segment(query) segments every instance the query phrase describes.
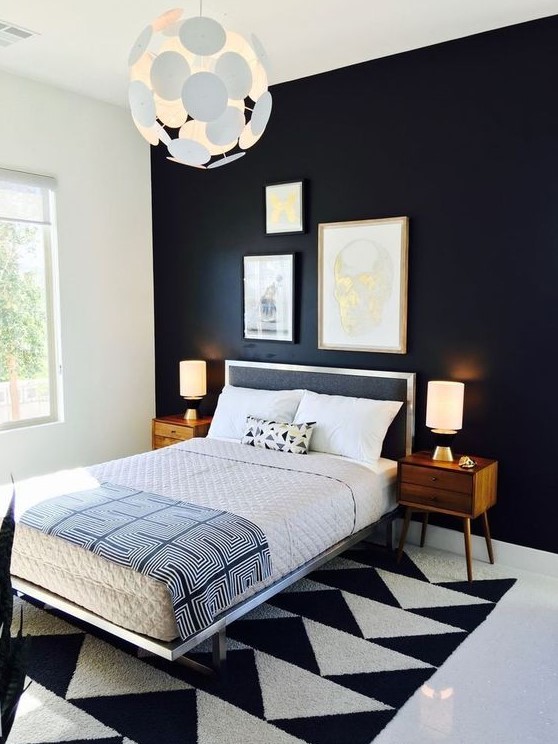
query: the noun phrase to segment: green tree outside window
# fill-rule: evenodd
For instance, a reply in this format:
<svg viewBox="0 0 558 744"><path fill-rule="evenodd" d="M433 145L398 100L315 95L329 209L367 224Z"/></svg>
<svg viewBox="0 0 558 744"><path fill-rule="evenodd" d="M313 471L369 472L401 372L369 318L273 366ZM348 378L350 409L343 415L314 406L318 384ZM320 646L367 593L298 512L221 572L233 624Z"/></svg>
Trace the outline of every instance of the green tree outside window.
<svg viewBox="0 0 558 744"><path fill-rule="evenodd" d="M46 316L44 288L38 275L31 267L36 266L38 251L42 250L41 227L12 222L0 222L0 381L9 382L12 421L20 420L18 381L47 375L46 340Z"/></svg>

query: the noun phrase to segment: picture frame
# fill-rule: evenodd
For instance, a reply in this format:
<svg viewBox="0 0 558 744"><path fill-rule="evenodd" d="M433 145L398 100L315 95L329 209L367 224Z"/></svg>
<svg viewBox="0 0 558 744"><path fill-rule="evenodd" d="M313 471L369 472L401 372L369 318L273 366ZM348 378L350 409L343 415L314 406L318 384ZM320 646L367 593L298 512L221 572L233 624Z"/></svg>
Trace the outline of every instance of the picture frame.
<svg viewBox="0 0 558 744"><path fill-rule="evenodd" d="M282 253L280 254L255 255L247 254L243 258L243 339L294 343L294 253Z"/></svg>
<svg viewBox="0 0 558 744"><path fill-rule="evenodd" d="M302 180L279 182L266 184L264 190L265 222L265 235L289 235L305 233L305 182Z"/></svg>
<svg viewBox="0 0 558 744"><path fill-rule="evenodd" d="M318 349L391 353L406 354L407 338L408 236L410 219L403 216L386 218L319 224L318 247Z"/></svg>

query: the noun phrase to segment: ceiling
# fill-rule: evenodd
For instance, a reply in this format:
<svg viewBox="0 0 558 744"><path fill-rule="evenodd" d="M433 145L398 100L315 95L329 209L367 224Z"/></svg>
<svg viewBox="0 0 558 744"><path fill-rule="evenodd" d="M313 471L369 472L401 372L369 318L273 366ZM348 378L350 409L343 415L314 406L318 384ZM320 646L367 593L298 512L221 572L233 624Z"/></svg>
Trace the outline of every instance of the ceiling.
<svg viewBox="0 0 558 744"><path fill-rule="evenodd" d="M558 0L279 0L203 0L203 14L217 19L228 28L249 36L252 32L261 40L271 63L270 84L284 82L384 56L535 19L558 14ZM122 106L127 106L127 62L129 50L142 29L160 14L173 7L169 0L80 0L0 0L0 20L17 24L39 35L0 49L0 69L48 83ZM200 0L184 0L185 17L199 14Z"/></svg>

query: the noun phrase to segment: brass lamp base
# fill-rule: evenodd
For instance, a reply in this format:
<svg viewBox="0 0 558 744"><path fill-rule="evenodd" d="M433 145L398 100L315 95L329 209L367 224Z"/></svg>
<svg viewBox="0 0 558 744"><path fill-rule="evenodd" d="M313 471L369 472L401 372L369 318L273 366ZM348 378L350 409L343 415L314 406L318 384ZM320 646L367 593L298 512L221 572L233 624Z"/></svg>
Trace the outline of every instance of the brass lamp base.
<svg viewBox="0 0 558 744"><path fill-rule="evenodd" d="M448 446L436 446L433 452L432 456L432 460L441 461L445 461L449 462L454 461L454 457L451 448Z"/></svg>
<svg viewBox="0 0 558 744"><path fill-rule="evenodd" d="M432 431L435 435L435 447L432 456L432 460L450 462L454 461L454 457L451 449L451 445L457 432L452 430L441 430L433 429Z"/></svg>

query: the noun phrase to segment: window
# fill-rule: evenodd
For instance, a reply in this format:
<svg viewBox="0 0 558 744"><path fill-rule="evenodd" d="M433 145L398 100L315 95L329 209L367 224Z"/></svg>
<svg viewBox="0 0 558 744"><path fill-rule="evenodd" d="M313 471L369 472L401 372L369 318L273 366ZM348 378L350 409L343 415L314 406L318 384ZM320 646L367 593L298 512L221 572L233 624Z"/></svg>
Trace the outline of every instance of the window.
<svg viewBox="0 0 558 744"><path fill-rule="evenodd" d="M58 333L59 328L56 295L57 278L56 272L54 192L56 183L52 178L0 169L0 430L54 421L60 419L60 373Z"/></svg>

